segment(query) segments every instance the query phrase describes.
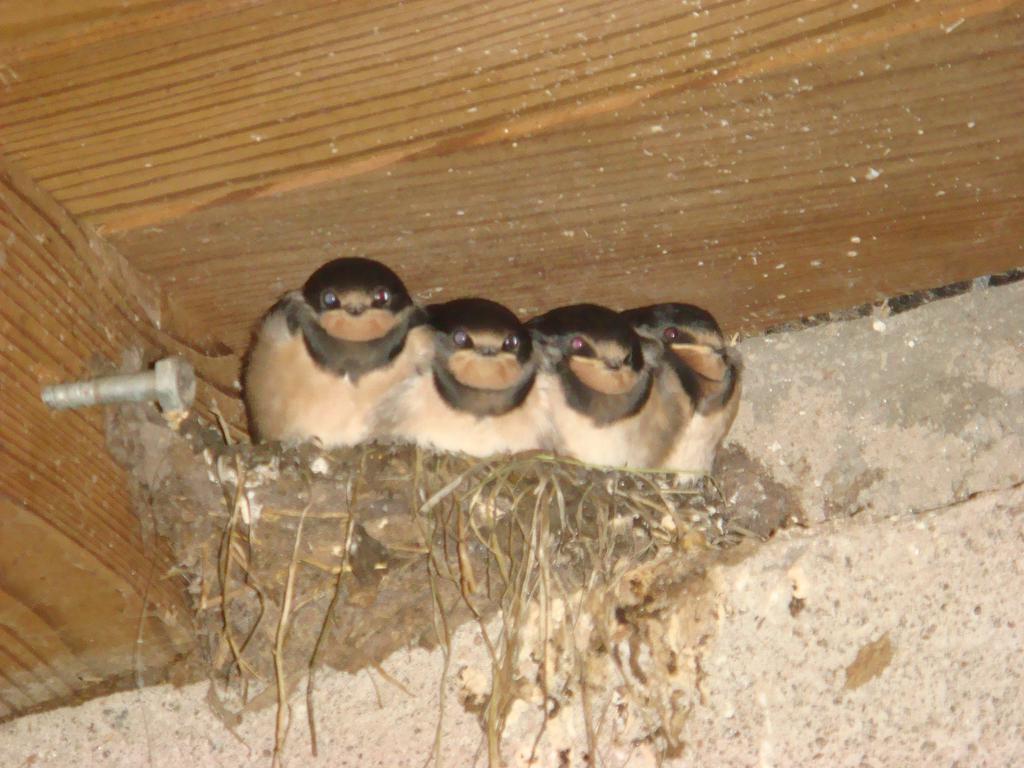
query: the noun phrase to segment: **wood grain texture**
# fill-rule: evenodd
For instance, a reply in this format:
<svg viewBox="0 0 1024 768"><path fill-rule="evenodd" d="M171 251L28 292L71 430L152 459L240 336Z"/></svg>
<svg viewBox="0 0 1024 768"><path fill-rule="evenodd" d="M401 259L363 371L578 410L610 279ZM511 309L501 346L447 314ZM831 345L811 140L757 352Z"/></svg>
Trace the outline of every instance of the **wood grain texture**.
<svg viewBox="0 0 1024 768"><path fill-rule="evenodd" d="M250 5L259 0L219 0L215 4L204 0L48 0L44 2L26 2L22 0L0 0L0 72L9 77L8 84L18 80L14 64L27 60L51 56L125 35L137 34L141 30L155 30L170 24L199 23L212 16L233 12L241 5ZM4 73L4 64L11 68Z"/></svg>
<svg viewBox="0 0 1024 768"><path fill-rule="evenodd" d="M210 19L199 28L191 22L169 25L24 64L0 107L4 147L72 213L115 230L149 225L218 203L365 173L423 153L445 153L468 144L490 144L630 107L654 96L719 85L815 60L840 60L848 50L879 48L899 36L973 21L1017 4L1011 0L843 1L814 0L695 3L626 0L573 2L505 0L482 5L455 0L360 4L279 0Z"/></svg>
<svg viewBox="0 0 1024 768"><path fill-rule="evenodd" d="M167 575L173 564L165 550L143 539L131 505L129 482L123 469L108 455L102 410L50 412L38 397L43 384L83 376L96 356L115 362L128 347L154 347L143 329L149 325L141 305L131 298L124 282L113 279L72 221L18 172L0 162L0 512L0 718L68 698L115 677L131 679L135 671L160 668L190 647L189 616L183 611L182 585Z"/></svg>
<svg viewBox="0 0 1024 768"><path fill-rule="evenodd" d="M1019 6L972 16L949 32L929 15L937 6L890 4L843 37L827 37L818 57L805 61L779 53L789 65L726 83L710 79L630 106L553 126L512 140L489 143L468 136L398 164L309 189L223 204L157 226L111 234L111 239L136 267L159 278L184 312L216 330L214 335L239 352L256 317L281 291L298 285L321 261L341 255L364 254L383 259L400 271L422 298L484 292L527 314L584 297L621 307L677 298L706 304L733 330L757 330L789 319L1018 266L1024 261L1024 141L1019 73L1024 62Z"/></svg>

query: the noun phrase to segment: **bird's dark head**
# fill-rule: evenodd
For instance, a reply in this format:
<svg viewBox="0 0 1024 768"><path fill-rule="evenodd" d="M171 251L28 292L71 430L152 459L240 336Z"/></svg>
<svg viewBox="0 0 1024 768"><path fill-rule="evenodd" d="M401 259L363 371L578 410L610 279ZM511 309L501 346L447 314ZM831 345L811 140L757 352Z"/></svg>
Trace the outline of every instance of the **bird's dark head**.
<svg viewBox="0 0 1024 768"><path fill-rule="evenodd" d="M726 347L722 331L711 313L695 305L679 303L664 303L624 311L622 315L641 336L662 343L666 352L666 359L678 376L681 383L699 410L715 408L734 397L741 367L738 355Z"/></svg>
<svg viewBox="0 0 1024 768"><path fill-rule="evenodd" d="M512 311L498 303L483 298L463 298L427 307L428 324L434 330L435 362L435 380L442 395L454 407L481 415L497 415L517 406L530 390L537 367L530 333Z"/></svg>
<svg viewBox="0 0 1024 768"><path fill-rule="evenodd" d="M305 301L316 312L325 331L332 336L347 342L368 342L384 337L397 326L414 306L412 299L401 279L388 267L371 259L352 257L335 259L318 268L307 280L302 290Z"/></svg>
<svg viewBox="0 0 1024 768"><path fill-rule="evenodd" d="M646 365L641 339L628 323L617 313L609 308L592 304L578 304L555 309L530 321L528 326L551 361L561 368L566 369L587 388L606 395L617 395L629 392L638 384Z"/></svg>
<svg viewBox="0 0 1024 768"><path fill-rule="evenodd" d="M438 357L456 380L470 388L498 390L513 386L520 378L524 368L533 357L532 340L529 333L515 314L501 304L482 298L463 298L427 307L428 321L435 332L435 345Z"/></svg>
<svg viewBox="0 0 1024 768"><path fill-rule="evenodd" d="M722 348L724 341L720 327L711 313L695 305L682 303L663 303L632 309L620 314L639 334L648 338L659 340L669 346L689 344L702 344L716 348Z"/></svg>

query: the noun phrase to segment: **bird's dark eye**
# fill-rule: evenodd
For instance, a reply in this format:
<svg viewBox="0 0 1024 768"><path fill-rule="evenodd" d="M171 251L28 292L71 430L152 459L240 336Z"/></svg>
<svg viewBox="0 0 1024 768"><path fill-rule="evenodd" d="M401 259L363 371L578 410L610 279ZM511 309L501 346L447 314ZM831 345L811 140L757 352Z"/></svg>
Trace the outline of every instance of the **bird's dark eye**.
<svg viewBox="0 0 1024 768"><path fill-rule="evenodd" d="M503 351L510 352L515 352L520 347L520 338L515 334L509 334L504 340L502 346Z"/></svg>
<svg viewBox="0 0 1024 768"><path fill-rule="evenodd" d="M325 289L321 295L321 304L326 309L335 309L340 306L340 302L336 293L331 289Z"/></svg>
<svg viewBox="0 0 1024 768"><path fill-rule="evenodd" d="M663 334L663 339L667 342L672 342L676 340L679 336L679 329L673 326L671 326L664 329Z"/></svg>
<svg viewBox="0 0 1024 768"><path fill-rule="evenodd" d="M582 352L587 349L588 346L586 341L580 336L575 336L570 341L570 347L572 351L577 353Z"/></svg>
<svg viewBox="0 0 1024 768"><path fill-rule="evenodd" d="M391 292L386 288L381 287L376 289L373 294L372 301L373 307L378 308L386 306L389 302L391 298Z"/></svg>
<svg viewBox="0 0 1024 768"><path fill-rule="evenodd" d="M452 333L452 339L455 345L460 348L467 349L472 347L472 341L468 333L465 330L459 329Z"/></svg>

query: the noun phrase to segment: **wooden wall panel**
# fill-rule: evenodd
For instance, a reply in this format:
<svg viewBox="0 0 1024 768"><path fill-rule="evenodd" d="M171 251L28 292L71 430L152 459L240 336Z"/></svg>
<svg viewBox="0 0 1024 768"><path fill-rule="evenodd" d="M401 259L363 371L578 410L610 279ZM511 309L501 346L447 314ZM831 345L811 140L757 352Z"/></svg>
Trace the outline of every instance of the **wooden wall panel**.
<svg viewBox="0 0 1024 768"><path fill-rule="evenodd" d="M124 282L116 281L88 246L87 239L62 210L18 173L0 161L0 519L0 718L90 689L107 680L164 665L191 646L188 615L183 611L182 585L166 575L172 564L164 550L144 541L131 506L127 477L107 452L102 410L50 412L38 398L42 385L88 374L88 361L97 356L116 363L128 347L155 348L146 312ZM141 627L143 644L135 645Z"/></svg>

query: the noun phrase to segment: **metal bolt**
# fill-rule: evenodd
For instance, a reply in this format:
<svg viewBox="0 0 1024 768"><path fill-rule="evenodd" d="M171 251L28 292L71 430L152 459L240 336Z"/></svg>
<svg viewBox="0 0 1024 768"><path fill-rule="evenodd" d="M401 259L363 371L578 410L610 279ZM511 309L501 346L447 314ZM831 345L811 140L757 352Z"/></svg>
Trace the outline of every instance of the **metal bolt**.
<svg viewBox="0 0 1024 768"><path fill-rule="evenodd" d="M130 374L108 376L76 382L48 386L42 390L42 400L53 409L70 409L102 404L126 402L140 402L156 400L164 412L186 410L195 401L196 381L193 367L182 358L172 357L157 361L153 370Z"/></svg>

